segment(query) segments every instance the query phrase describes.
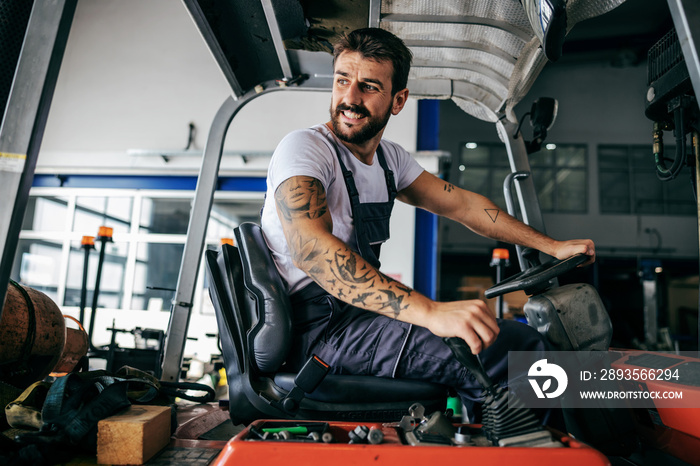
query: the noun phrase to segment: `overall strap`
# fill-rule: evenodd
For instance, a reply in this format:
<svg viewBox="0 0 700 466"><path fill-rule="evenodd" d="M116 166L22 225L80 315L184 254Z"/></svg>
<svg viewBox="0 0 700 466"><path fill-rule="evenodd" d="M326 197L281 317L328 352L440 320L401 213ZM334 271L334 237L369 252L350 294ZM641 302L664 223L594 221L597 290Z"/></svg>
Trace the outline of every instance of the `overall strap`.
<svg viewBox="0 0 700 466"><path fill-rule="evenodd" d="M356 186L352 172L348 170L342 159L340 149L336 144L336 153L343 175L350 202L353 219L356 241L360 255L372 265L377 268L381 265L378 258L380 249L380 245L371 245L368 239L364 220L361 214L361 205L359 197L359 192ZM397 192L394 180L393 172L388 168L381 144L377 147L377 158L380 165L384 172L388 195L388 200L385 204L391 206L396 198Z"/></svg>
<svg viewBox="0 0 700 466"><path fill-rule="evenodd" d="M389 197L389 202L393 202L397 195L397 191L393 171L388 167L382 146L379 144L376 152L378 161L384 172L387 189ZM355 184L352 172L348 170L342 159L339 148L336 145L336 153L350 198L351 206L360 205L359 192Z"/></svg>
<svg viewBox="0 0 700 466"><path fill-rule="evenodd" d="M355 214L355 207L360 204L359 197L359 193L355 184L352 172L348 170L342 159L340 149L336 146L336 155L340 165L346 187L349 196L353 217Z"/></svg>
<svg viewBox="0 0 700 466"><path fill-rule="evenodd" d="M379 144L377 151L377 158L380 165L384 171L385 177L386 182L389 194L389 202L393 202L397 195L397 190L394 177L393 171L390 169L388 167L382 146Z"/></svg>

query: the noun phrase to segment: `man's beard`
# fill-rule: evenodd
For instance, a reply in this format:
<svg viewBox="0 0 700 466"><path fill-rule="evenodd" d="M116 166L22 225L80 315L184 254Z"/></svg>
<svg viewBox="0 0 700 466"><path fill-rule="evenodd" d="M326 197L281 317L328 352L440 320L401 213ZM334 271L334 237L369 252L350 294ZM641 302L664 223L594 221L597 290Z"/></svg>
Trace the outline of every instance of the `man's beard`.
<svg viewBox="0 0 700 466"><path fill-rule="evenodd" d="M332 106L330 110L331 116L331 121L335 135L342 141L351 144L362 144L375 137L386 125L391 115L391 106L383 116L377 117L371 116L368 110L362 106L354 105L349 106L344 104L339 104L333 111ZM340 121L340 115L342 111L348 111L359 114L365 117L357 122L360 123L366 121L363 127L353 134L346 134L342 130L351 130L355 128L348 128L345 123Z"/></svg>

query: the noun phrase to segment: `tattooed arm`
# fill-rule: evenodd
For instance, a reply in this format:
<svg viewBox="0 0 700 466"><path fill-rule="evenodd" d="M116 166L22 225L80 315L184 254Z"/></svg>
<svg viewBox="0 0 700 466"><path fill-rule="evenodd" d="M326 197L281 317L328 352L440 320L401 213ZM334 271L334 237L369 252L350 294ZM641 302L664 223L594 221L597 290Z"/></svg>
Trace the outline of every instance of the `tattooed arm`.
<svg viewBox="0 0 700 466"><path fill-rule="evenodd" d="M457 336L463 338L476 353L492 343L499 331L495 320L484 303L476 300L447 303L435 302L377 270L332 233L332 222L323 185L316 179L305 176L297 176L288 179L280 184L275 193L275 201L278 213L294 264L332 295L352 305L410 323L426 327L438 336Z"/></svg>
<svg viewBox="0 0 700 466"><path fill-rule="evenodd" d="M458 222L480 235L501 241L533 248L563 260L578 253L585 253L591 256L590 263L595 259L595 249L592 240L557 241L521 222L502 210L486 197L457 187L427 172L423 172L411 185L400 192L397 198L407 203L427 210Z"/></svg>

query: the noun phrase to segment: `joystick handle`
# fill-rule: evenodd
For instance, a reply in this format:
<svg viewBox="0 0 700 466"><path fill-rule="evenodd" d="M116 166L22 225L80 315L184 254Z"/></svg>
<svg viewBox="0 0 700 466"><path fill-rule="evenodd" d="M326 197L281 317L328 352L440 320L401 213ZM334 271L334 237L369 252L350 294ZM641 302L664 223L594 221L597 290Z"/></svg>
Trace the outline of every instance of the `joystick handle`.
<svg viewBox="0 0 700 466"><path fill-rule="evenodd" d="M469 347L463 339L456 337L443 338L443 340L446 343L453 353L455 357L466 369L471 372L478 382L482 385L484 389L489 390L493 387L493 383L476 355L472 353Z"/></svg>

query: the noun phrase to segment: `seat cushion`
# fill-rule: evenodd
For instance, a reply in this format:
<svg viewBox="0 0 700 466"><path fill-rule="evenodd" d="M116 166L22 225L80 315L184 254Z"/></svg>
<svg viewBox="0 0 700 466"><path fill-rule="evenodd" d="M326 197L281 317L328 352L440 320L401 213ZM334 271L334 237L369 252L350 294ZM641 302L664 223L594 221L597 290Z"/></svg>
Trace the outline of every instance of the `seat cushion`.
<svg viewBox="0 0 700 466"><path fill-rule="evenodd" d="M446 398L448 389L444 386L422 381L406 379L395 379L370 376L336 375L327 375L313 393L307 394L307 398L328 403L368 403L424 400ZM277 373L274 378L275 384L288 391L293 388L296 374L290 373Z"/></svg>

